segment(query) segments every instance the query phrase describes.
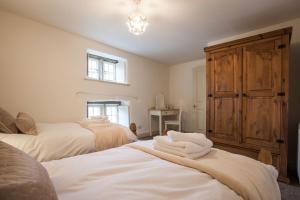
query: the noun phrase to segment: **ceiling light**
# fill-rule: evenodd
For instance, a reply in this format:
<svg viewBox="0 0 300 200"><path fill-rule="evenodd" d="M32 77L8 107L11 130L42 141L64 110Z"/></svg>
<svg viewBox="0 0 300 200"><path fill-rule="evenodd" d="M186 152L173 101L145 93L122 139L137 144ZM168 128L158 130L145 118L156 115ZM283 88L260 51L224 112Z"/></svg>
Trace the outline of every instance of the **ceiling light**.
<svg viewBox="0 0 300 200"><path fill-rule="evenodd" d="M145 32L146 29L148 25L147 19L145 15L143 15L139 9L139 6L141 2L141 0L133 0L136 6L136 8L134 12L128 17L127 24L129 31L135 35L140 35Z"/></svg>

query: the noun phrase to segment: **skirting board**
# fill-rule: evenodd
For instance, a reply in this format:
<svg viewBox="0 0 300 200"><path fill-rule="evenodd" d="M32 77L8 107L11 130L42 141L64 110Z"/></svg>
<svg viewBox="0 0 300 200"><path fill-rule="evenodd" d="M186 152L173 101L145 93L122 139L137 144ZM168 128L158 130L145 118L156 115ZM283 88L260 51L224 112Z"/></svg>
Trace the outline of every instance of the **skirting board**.
<svg viewBox="0 0 300 200"><path fill-rule="evenodd" d="M145 132L147 133L139 133L138 132L137 137L140 138L150 137L150 132ZM153 136L159 135L159 131L153 131L152 133L152 137Z"/></svg>

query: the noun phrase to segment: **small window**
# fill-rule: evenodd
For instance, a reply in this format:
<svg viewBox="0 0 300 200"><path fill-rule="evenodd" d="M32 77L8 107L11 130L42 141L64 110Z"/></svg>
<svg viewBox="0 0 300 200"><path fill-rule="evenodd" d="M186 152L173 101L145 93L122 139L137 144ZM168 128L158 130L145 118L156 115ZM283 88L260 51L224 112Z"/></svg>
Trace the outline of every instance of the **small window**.
<svg viewBox="0 0 300 200"><path fill-rule="evenodd" d="M116 65L117 64L113 63L107 61L103 61L103 80L112 81L116 81Z"/></svg>
<svg viewBox="0 0 300 200"><path fill-rule="evenodd" d="M129 125L129 114L128 103L120 101L93 101L91 102L87 102L87 116L88 118L101 116L105 116L113 123L117 123L128 127Z"/></svg>
<svg viewBox="0 0 300 200"><path fill-rule="evenodd" d="M88 77L94 79L99 79L100 71L99 64L99 60L94 58L89 58L88 63L89 61L88 66Z"/></svg>
<svg viewBox="0 0 300 200"><path fill-rule="evenodd" d="M126 78L127 72L127 61L124 59L114 56L109 55L94 51L90 50L92 51L88 51L87 58L88 60L87 65L87 78L89 79L105 81L110 82L123 83L127 84L127 76Z"/></svg>

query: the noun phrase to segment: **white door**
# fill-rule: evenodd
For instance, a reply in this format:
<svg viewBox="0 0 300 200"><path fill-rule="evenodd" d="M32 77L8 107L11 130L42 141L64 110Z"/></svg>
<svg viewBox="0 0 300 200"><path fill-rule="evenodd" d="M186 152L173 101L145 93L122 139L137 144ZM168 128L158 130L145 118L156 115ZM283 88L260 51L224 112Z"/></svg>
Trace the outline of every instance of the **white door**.
<svg viewBox="0 0 300 200"><path fill-rule="evenodd" d="M202 131L206 129L206 79L205 64L200 66L193 69L193 81L194 87L193 85L194 91L194 105L193 105L195 116L196 114L195 121L195 126L197 130L198 131Z"/></svg>

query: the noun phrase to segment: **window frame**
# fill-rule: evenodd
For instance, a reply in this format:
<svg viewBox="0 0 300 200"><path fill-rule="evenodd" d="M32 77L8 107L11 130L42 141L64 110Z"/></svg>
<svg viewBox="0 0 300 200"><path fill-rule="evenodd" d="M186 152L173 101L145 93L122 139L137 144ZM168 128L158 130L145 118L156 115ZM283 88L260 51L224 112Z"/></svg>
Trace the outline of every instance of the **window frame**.
<svg viewBox="0 0 300 200"><path fill-rule="evenodd" d="M86 77L91 80L101 80L101 77L100 77L102 73L100 68L99 65L100 60L97 59L98 66L98 72L99 70L98 78L97 79L89 76L89 59L90 59L87 54L87 64L86 73ZM96 59L97 58L94 58L92 59Z"/></svg>
<svg viewBox="0 0 300 200"><path fill-rule="evenodd" d="M86 79L91 80L103 82L115 83L116 84L129 85L129 84L125 82L126 83L121 82L117 82L116 77L117 77L116 72L117 74L117 66L116 66L119 61L115 59L112 59L101 56L96 55L91 53L87 53L87 58L86 75ZM98 61L98 68L99 74L97 79L89 76L89 60L90 58L99 60ZM104 62L110 63L113 64L113 80L110 80L104 79ZM128 66L124 65L124 75L126 78L127 74L127 67Z"/></svg>
<svg viewBox="0 0 300 200"><path fill-rule="evenodd" d="M116 105L117 109L117 115L116 113L117 118L117 122L115 123L119 123L119 110L118 106L121 106L122 104L122 102L120 101L87 101L86 108L87 108L87 112L86 115L88 119L89 117L89 106L94 104L95 105L103 105L104 107L104 116L108 117L106 107L107 109L107 105L113 106L111 105Z"/></svg>
<svg viewBox="0 0 300 200"><path fill-rule="evenodd" d="M105 115L109 120L109 117L114 117L114 115L110 114L112 115L108 115L107 112L107 108L110 107L110 108L115 107L116 109L116 116L115 114L116 119L116 123L120 124L119 123L119 105L117 104L103 104L104 106L104 111Z"/></svg>
<svg viewBox="0 0 300 200"><path fill-rule="evenodd" d="M93 103L95 102L90 103L92 102L87 102L87 107L86 105L87 113L87 118L89 118L89 108L91 107L95 107L99 106L99 107L103 104L101 104L97 102ZM105 115L105 108L104 106L103 112ZM101 113L101 107L100 109L100 115Z"/></svg>
<svg viewBox="0 0 300 200"><path fill-rule="evenodd" d="M116 63L113 63L105 60L101 60L101 65L102 63L101 68L101 72L102 78L100 80L113 82L117 82L116 79ZM112 72L113 76L113 80L108 79L104 79L105 73L105 66L104 68L105 63L113 64L113 74ZM110 73L109 71L108 69L108 73Z"/></svg>

